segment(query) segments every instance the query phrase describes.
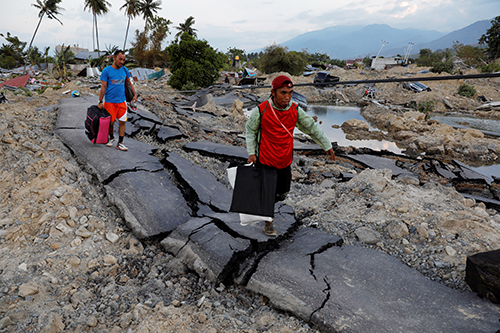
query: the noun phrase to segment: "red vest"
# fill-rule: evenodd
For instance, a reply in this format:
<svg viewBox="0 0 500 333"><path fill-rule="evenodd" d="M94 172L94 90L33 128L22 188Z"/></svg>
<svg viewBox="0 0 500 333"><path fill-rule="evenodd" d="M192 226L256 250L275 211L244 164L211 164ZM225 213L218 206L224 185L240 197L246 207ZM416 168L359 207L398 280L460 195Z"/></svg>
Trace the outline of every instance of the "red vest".
<svg viewBox="0 0 500 333"><path fill-rule="evenodd" d="M298 116L298 111L297 106L294 102L289 109L282 111L273 109L270 103L267 101L260 104L259 108L261 115L261 135L259 149L259 162L265 165L273 166L278 169L283 169L290 165L293 160L293 132L297 122Z"/></svg>

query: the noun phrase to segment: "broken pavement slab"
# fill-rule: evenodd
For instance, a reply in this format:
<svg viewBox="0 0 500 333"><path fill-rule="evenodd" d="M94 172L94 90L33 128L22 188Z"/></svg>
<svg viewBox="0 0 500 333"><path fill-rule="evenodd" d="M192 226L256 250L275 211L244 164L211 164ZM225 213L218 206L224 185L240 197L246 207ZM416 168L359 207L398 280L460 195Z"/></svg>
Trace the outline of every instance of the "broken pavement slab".
<svg viewBox="0 0 500 333"><path fill-rule="evenodd" d="M183 148L187 151L197 151L203 154L216 157L220 157L228 159L234 159L243 161L247 161L248 157L247 151L245 147L231 146L214 143L210 141L205 140L203 141L191 142L186 144Z"/></svg>
<svg viewBox="0 0 500 333"><path fill-rule="evenodd" d="M232 273L239 261L245 256L252 252L250 240L233 236L219 228L211 218L206 217L202 218L193 218L177 228L166 238L160 243L166 251L181 259L189 268L194 270L201 276L215 283L219 282L230 283L232 278Z"/></svg>
<svg viewBox="0 0 500 333"><path fill-rule="evenodd" d="M249 281L247 288L268 297L273 305L313 323L323 330L331 332L494 332L500 329L500 311L498 307L478 297L473 293L456 291L430 280L397 259L382 252L366 248L345 245L340 247L331 242L319 230L309 229L301 229L291 241L285 243L277 250L266 255Z"/></svg>
<svg viewBox="0 0 500 333"><path fill-rule="evenodd" d="M178 227L161 242L164 249L179 258L192 269L215 284L220 282L232 284L235 280L246 281L253 272L262 254L279 246L280 242L293 236L293 231L297 229L299 223L295 218L292 208L282 203L277 203L275 209L275 226L279 233L277 238L264 235L264 222L246 226L241 226L238 213L222 213L206 212L205 216L200 218L193 218ZM340 240L337 236L336 241Z"/></svg>
<svg viewBox="0 0 500 333"><path fill-rule="evenodd" d="M117 206L121 211L127 224L132 230L138 239L143 239L157 236L170 232L186 221L191 218L190 214L191 212L178 188L173 184L170 176L165 170L157 172L151 172L141 171L124 173L115 178L108 184L105 187L109 200Z"/></svg>
<svg viewBox="0 0 500 333"><path fill-rule="evenodd" d="M117 207L121 210L126 222L137 237L141 239L157 236L171 231L189 219L191 212L181 192L175 185L159 160L151 153L158 148L129 138L125 142L130 151L123 152L113 147L91 144L84 132L84 121L87 109L93 100L68 98L60 100L59 115L55 132L77 157L78 161L93 171L97 178L105 187L110 201L115 203Z"/></svg>
<svg viewBox="0 0 500 333"><path fill-rule="evenodd" d="M397 166L397 160L392 159L374 155L364 154L358 154L356 155L342 155L345 157L372 169L387 169L391 170L394 177L403 174L411 174L410 171Z"/></svg>
<svg viewBox="0 0 500 333"><path fill-rule="evenodd" d="M274 241L275 239L279 241L282 239L290 237L293 231L299 226L300 222L296 220L293 209L289 206L283 203L276 203L274 215L274 226L278 233L277 238L271 238L264 233L264 221L244 226L240 224L240 218L238 213L222 213L208 212L203 215L219 220L227 226L231 231L236 233L242 237L250 239L259 243L265 243L271 240Z"/></svg>
<svg viewBox="0 0 500 333"><path fill-rule="evenodd" d="M221 212L228 212L229 210L232 198L232 191L218 181L208 170L201 168L177 154L172 152L165 152L165 161L168 165L178 176L179 180L185 182L196 194L197 200L211 207L213 210Z"/></svg>

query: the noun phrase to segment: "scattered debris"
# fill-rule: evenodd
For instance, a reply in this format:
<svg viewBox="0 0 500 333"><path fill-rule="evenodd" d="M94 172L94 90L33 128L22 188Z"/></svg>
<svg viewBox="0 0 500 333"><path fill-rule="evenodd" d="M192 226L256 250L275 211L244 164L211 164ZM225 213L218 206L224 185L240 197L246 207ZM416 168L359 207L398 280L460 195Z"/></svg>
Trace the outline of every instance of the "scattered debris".
<svg viewBox="0 0 500 333"><path fill-rule="evenodd" d="M431 88L419 82L404 82L403 85L403 87L411 91L418 93L425 91L431 91Z"/></svg>

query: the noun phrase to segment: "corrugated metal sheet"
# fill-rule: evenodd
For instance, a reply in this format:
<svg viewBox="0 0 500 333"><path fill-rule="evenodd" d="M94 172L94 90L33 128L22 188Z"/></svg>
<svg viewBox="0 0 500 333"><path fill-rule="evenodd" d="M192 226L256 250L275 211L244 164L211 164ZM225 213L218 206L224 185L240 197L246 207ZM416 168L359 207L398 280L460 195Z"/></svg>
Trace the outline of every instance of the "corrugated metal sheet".
<svg viewBox="0 0 500 333"><path fill-rule="evenodd" d="M132 78L133 76L134 81L141 81L146 80L148 79L148 75L151 74L155 73L155 70L151 69L143 68L137 68L130 70L130 71Z"/></svg>
<svg viewBox="0 0 500 333"><path fill-rule="evenodd" d="M30 77L30 75L28 74L26 75L20 76L0 83L0 87L2 87L5 85L17 87L25 87Z"/></svg>
<svg viewBox="0 0 500 333"><path fill-rule="evenodd" d="M87 70L87 77L100 76L101 74L100 70L97 67L93 68L88 67Z"/></svg>

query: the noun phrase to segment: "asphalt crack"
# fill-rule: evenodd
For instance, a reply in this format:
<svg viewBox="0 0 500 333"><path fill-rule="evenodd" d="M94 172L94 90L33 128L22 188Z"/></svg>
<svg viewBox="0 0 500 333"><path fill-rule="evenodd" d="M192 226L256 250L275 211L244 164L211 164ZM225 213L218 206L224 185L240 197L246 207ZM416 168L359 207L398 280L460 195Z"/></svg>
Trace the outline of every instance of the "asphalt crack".
<svg viewBox="0 0 500 333"><path fill-rule="evenodd" d="M162 171L164 169L151 170L138 167L134 167L136 168L128 169L122 169L113 173L109 177L102 181L102 185L107 185L112 182L112 181L118 177L123 174L142 171L153 173Z"/></svg>

